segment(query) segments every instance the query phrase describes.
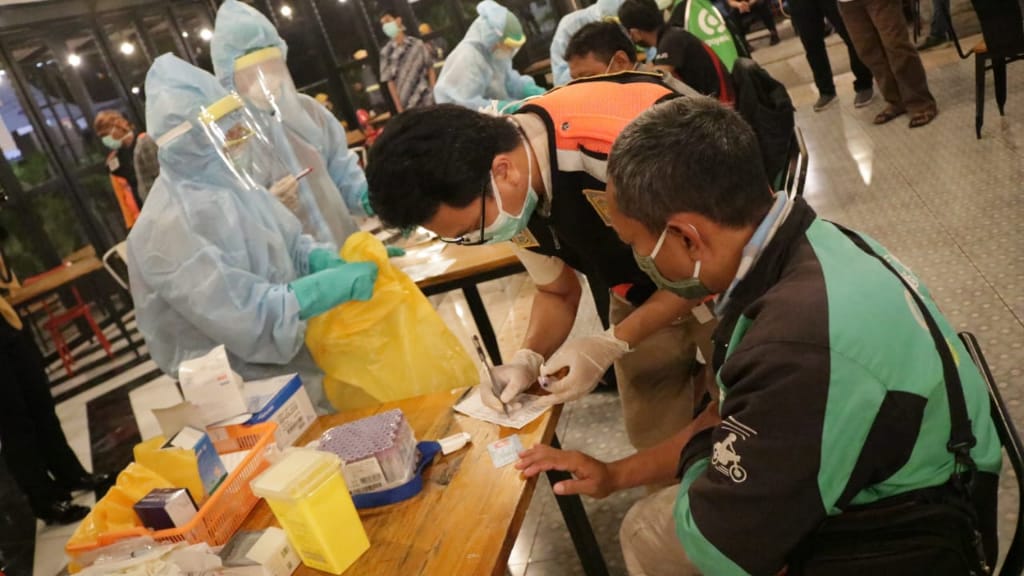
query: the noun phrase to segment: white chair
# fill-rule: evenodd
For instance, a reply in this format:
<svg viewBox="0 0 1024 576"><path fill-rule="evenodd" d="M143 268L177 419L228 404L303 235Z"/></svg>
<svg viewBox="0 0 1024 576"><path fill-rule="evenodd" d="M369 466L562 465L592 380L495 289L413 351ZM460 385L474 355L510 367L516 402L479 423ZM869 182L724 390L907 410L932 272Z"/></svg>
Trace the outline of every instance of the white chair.
<svg viewBox="0 0 1024 576"><path fill-rule="evenodd" d="M127 281L117 272L114 269L109 263L111 256L116 253L122 262L127 262L127 251L126 242L122 241L111 248L103 256L102 261L105 268L118 284L125 290L129 289Z"/></svg>

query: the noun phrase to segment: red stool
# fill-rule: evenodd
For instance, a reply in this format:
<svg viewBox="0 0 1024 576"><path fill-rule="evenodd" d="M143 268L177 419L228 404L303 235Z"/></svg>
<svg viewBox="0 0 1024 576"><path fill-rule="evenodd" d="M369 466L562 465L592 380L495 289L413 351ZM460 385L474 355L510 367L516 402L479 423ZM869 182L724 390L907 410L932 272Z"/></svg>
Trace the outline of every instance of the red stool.
<svg viewBox="0 0 1024 576"><path fill-rule="evenodd" d="M88 304L85 304L76 288L72 286L71 290L76 302L73 306L60 312L55 312L53 303L51 299L44 301L43 305L48 317L43 326L50 334L68 377L74 375L72 366L74 359L62 333L63 328L72 322L80 318L84 319L88 324L109 358L114 358L110 344L93 318ZM23 285L28 286L44 278L48 275L60 270L59 267L25 280Z"/></svg>

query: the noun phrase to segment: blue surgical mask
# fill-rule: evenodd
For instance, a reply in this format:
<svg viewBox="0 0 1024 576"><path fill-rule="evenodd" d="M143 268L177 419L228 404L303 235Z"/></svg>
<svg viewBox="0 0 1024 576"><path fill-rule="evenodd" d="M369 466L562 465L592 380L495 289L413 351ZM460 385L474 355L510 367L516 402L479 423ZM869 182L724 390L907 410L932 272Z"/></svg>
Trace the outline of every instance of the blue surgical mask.
<svg viewBox="0 0 1024 576"><path fill-rule="evenodd" d="M383 31L387 37L391 38L395 38L400 32L400 28L396 21L391 21L383 24L382 27Z"/></svg>
<svg viewBox="0 0 1024 576"><path fill-rule="evenodd" d="M660 251L667 236L668 228L666 227L661 234L650 256L640 256L633 249L633 254L639 268L649 276L657 288L665 290L683 298L692 300L701 299L713 293L702 284L699 278L701 263L698 259L695 263L693 275L689 278L675 281L669 280L662 275L656 266L655 259Z"/></svg>
<svg viewBox="0 0 1024 576"><path fill-rule="evenodd" d="M493 223L485 228L483 232L487 244L496 243L510 240L526 228L539 200L538 196L532 185L532 156L529 148L524 139L524 145L528 161L528 184L527 195L522 209L518 215L513 215L503 210L501 194L497 187L492 172L491 177L491 184L499 214Z"/></svg>
<svg viewBox="0 0 1024 576"><path fill-rule="evenodd" d="M121 148L122 144L122 140L114 138L109 134L103 136L101 140L104 145L109 149L113 150L117 150Z"/></svg>

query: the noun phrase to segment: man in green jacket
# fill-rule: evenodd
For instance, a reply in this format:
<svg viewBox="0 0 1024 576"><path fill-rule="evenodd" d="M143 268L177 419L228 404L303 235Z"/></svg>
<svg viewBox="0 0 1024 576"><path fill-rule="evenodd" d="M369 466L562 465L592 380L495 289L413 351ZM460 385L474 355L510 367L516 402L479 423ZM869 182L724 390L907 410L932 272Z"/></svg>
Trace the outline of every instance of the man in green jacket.
<svg viewBox="0 0 1024 576"><path fill-rule="evenodd" d="M954 469L954 457L947 449L951 423L940 356L915 301L900 279L838 226L823 220L801 199L771 194L752 130L734 112L707 98L680 98L657 105L633 121L618 137L607 164L611 223L659 289L692 291L696 285L717 296L713 364L717 377L716 398L692 423L664 443L609 464L585 455L538 446L523 452L518 466L528 477L549 469L568 470L575 478L554 485L555 494L581 493L598 497L626 488L680 479L680 483L637 502L624 521L619 535L630 574L703 574L710 575L779 574L796 547L824 520L848 507L947 483ZM970 452L979 470L974 485L994 504L1001 458L984 381L922 282L880 245L863 239L913 286L936 321L955 356L976 444ZM995 506L980 511L980 528L991 546L995 530ZM650 150L675 150L671 156L650 154Z"/></svg>

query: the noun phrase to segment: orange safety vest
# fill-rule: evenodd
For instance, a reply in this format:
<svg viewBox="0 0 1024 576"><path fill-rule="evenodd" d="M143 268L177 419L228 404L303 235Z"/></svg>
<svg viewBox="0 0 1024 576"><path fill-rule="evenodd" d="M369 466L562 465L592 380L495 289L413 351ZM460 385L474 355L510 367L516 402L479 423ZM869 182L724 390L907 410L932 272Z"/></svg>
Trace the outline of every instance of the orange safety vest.
<svg viewBox="0 0 1024 576"><path fill-rule="evenodd" d="M131 185L126 178L114 174L112 170L110 171L111 185L120 208L127 229L131 229L139 216L140 210L136 203ZM117 150L110 152L107 159L108 169L110 168L112 162L116 160Z"/></svg>
<svg viewBox="0 0 1024 576"><path fill-rule="evenodd" d="M620 240L608 222L605 198L607 159L614 142L625 127L643 112L659 102L680 96L661 82L661 75L639 72L625 72L578 80L528 101L517 114L534 114L543 120L548 132L552 200L547 215L536 209L528 225L529 234L520 239L520 246L542 254L559 257L571 267L588 275L592 284L603 291L622 284L627 285L628 299L635 305L642 303L654 290L653 284L637 266L630 248Z"/></svg>

